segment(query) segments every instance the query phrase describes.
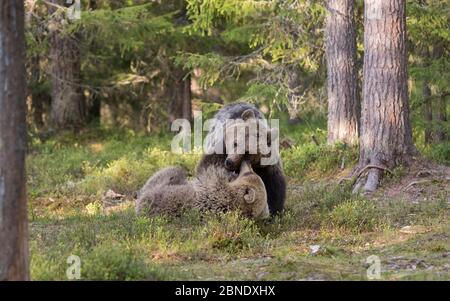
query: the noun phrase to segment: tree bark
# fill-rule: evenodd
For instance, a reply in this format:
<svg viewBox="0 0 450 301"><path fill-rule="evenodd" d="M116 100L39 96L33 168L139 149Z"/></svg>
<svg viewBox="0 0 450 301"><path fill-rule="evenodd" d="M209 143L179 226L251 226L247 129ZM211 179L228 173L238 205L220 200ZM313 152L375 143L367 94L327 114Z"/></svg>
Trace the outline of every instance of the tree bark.
<svg viewBox="0 0 450 301"><path fill-rule="evenodd" d="M413 144L409 112L407 85L406 17L405 0L365 0L364 32L364 74L359 163L360 168L370 165L376 165L391 168L404 163L408 163L417 152ZM373 191L378 187L380 175L380 168L373 168L369 170L364 189L367 193ZM363 184L359 180L356 189Z"/></svg>
<svg viewBox="0 0 450 301"><path fill-rule="evenodd" d="M422 102L423 116L425 123L424 140L425 144L429 144L431 143L433 139L432 135L433 131L433 118L432 103L431 90L429 86L429 84L427 80L426 79L423 83L422 91L423 103Z"/></svg>
<svg viewBox="0 0 450 301"><path fill-rule="evenodd" d="M288 119L289 124L296 124L300 123L300 119L299 115L300 111L300 103L301 97L299 91L299 86L301 85L300 80L300 75L298 69L291 71L288 84L290 91L288 95L288 103L287 107L288 109L289 121Z"/></svg>
<svg viewBox="0 0 450 301"><path fill-rule="evenodd" d="M192 103L191 82L191 76L189 75L183 80L182 87L183 91L182 108L182 114L183 118L188 119L191 123L193 119L192 114Z"/></svg>
<svg viewBox="0 0 450 301"><path fill-rule="evenodd" d="M356 34L354 12L354 0L328 0L327 5L328 13L326 21L326 48L327 70L328 112L328 144L334 144L337 140L351 145L357 143L358 139L359 121L360 109L357 97L357 80L356 57Z"/></svg>
<svg viewBox="0 0 450 301"><path fill-rule="evenodd" d="M172 103L170 111L170 122L180 118L189 120L191 123L193 119L192 114L192 102L191 83L191 79L190 75L186 76L184 75L177 75L175 80L173 94L172 99Z"/></svg>
<svg viewBox="0 0 450 301"><path fill-rule="evenodd" d="M52 104L51 111L52 123L57 129L70 128L77 128L81 126L84 121L85 111L85 105L80 84L80 52L75 37L62 32L63 29L62 20L70 21L61 13L57 12L55 6L49 6L49 13L55 14L51 21L50 28L50 42L51 48L50 52L52 85ZM51 0L52 3L61 5L60 1L56 0Z"/></svg>
<svg viewBox="0 0 450 301"><path fill-rule="evenodd" d="M449 135L447 131L448 127L447 110L447 106L446 97L448 97L448 94L443 93L439 96L438 103L438 112L437 117L438 123L436 133L436 140L439 142L443 142L448 140Z"/></svg>
<svg viewBox="0 0 450 301"><path fill-rule="evenodd" d="M24 25L24 1L4 0L0 2L0 245L0 281L7 280L29 280L28 259L28 233L25 168L26 140L27 136L26 127L26 85Z"/></svg>
<svg viewBox="0 0 450 301"><path fill-rule="evenodd" d="M32 105L32 112L34 124L36 125L37 129L41 129L44 125L43 117L44 109L44 96L41 88L41 84L40 59L40 55L36 55L30 59L30 82L31 92L30 90Z"/></svg>

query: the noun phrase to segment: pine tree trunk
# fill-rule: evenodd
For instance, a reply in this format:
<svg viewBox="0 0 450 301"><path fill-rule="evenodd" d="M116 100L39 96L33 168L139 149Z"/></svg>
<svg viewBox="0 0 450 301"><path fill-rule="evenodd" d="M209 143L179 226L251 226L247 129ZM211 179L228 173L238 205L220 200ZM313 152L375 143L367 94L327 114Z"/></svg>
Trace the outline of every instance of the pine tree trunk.
<svg viewBox="0 0 450 301"><path fill-rule="evenodd" d="M288 106L287 104L289 118L288 122L293 125L300 123L299 113L300 111L300 102L301 98L299 94L299 86L301 85L299 76L300 77L298 69L291 72L290 77L288 83L289 89L291 90L288 96Z"/></svg>
<svg viewBox="0 0 450 301"><path fill-rule="evenodd" d="M443 142L448 140L449 136L449 135L447 131L448 126L447 111L447 104L446 99L449 95L444 93L439 96L438 103L438 111L437 118L438 122L436 134L436 140L439 142Z"/></svg>
<svg viewBox="0 0 450 301"><path fill-rule="evenodd" d="M34 124L36 125L37 129L41 129L44 125L43 117L44 109L44 100L43 93L40 88L41 84L40 65L40 57L41 56L37 55L31 58L31 66L30 71L31 75L30 78L31 84L30 82L31 89L32 111Z"/></svg>
<svg viewBox="0 0 450 301"><path fill-rule="evenodd" d="M26 128L26 94L24 34L24 1L8 0L1 0L0 5L0 146L0 280L29 280L28 261L28 233L25 167L26 139L27 135Z"/></svg>
<svg viewBox="0 0 450 301"><path fill-rule="evenodd" d="M173 90L172 97L172 101L170 111L169 121L172 122L177 119L186 119L192 122L192 102L191 83L191 79L190 75L186 77L180 72L176 72Z"/></svg>
<svg viewBox="0 0 450 301"><path fill-rule="evenodd" d="M97 8L97 0L89 0L89 9L92 10L96 10Z"/></svg>
<svg viewBox="0 0 450 301"><path fill-rule="evenodd" d="M183 118L184 118L192 122L193 119L192 114L192 103L191 82L191 77L189 74L183 81L182 85L183 85L182 114Z"/></svg>
<svg viewBox="0 0 450 301"><path fill-rule="evenodd" d="M327 5L328 13L326 23L326 47L327 69L328 111L328 143L333 144L337 141L341 141L348 144L355 144L358 140L359 119L360 109L357 97L356 43L356 35L354 15L354 0L328 0Z"/></svg>
<svg viewBox="0 0 450 301"><path fill-rule="evenodd" d="M423 101L422 105L423 113L423 117L425 121L425 125L424 140L425 144L430 144L432 141L432 134L433 130L432 126L433 120L432 106L431 89L430 89L428 81L424 81L423 83L422 92Z"/></svg>
<svg viewBox="0 0 450 301"><path fill-rule="evenodd" d="M364 32L364 75L359 162L360 169L370 165L376 165L385 168L392 168L398 165L409 162L413 155L417 152L413 144L411 126L409 116L409 109L407 85L406 19L405 0L365 0ZM366 192L374 191L378 185L382 168L370 168L364 188ZM360 180L355 188L358 189L363 184Z"/></svg>
<svg viewBox="0 0 450 301"><path fill-rule="evenodd" d="M101 116L101 101L100 96L97 92L93 92L91 96L90 97L90 106L87 113L88 121L92 122L93 121L100 122Z"/></svg>
<svg viewBox="0 0 450 301"><path fill-rule="evenodd" d="M65 15L57 13L51 22L50 46L51 48L50 54L51 64L52 88L52 103L51 114L53 126L59 129L66 128L78 128L84 122L85 110L84 98L82 94L80 83L80 53L77 42L74 36L62 33L63 26L62 21ZM50 13L55 13L55 7L49 6ZM56 4L64 4L57 0L50 1Z"/></svg>

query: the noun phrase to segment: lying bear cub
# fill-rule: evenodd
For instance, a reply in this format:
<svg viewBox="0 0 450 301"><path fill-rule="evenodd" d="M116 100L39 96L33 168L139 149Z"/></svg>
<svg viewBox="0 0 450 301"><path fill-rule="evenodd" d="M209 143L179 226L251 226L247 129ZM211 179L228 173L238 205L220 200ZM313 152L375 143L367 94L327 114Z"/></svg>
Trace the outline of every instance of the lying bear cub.
<svg viewBox="0 0 450 301"><path fill-rule="evenodd" d="M192 181L187 181L185 169L178 167L168 167L157 172L151 177L139 192L136 202L136 213L145 215L166 214L172 216L180 216L185 209L197 209L203 212L207 211L214 212L226 212L232 210L238 210L245 216L256 219L264 219L269 217L266 189L262 180L252 169L248 162L244 161L241 165L238 175L230 176L230 172L223 168L212 166L206 169Z"/></svg>

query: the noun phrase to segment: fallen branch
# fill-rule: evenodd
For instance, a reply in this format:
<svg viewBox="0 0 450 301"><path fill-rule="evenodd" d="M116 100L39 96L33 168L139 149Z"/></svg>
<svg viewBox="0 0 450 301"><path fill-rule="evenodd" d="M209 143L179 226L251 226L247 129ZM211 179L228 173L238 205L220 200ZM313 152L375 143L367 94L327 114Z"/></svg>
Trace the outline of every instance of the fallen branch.
<svg viewBox="0 0 450 301"><path fill-rule="evenodd" d="M414 181L407 185L404 189L405 191L409 189L410 188L415 185L422 184L434 181L432 180L417 180L419 181Z"/></svg>
<svg viewBox="0 0 450 301"><path fill-rule="evenodd" d="M433 175L433 173L429 170L421 170L417 172L416 177L427 177Z"/></svg>
<svg viewBox="0 0 450 301"><path fill-rule="evenodd" d="M420 184L424 184L430 182L436 181L438 182L442 182L449 181L450 179L450 177L445 177L447 178L438 178L422 180L413 181L407 185L404 189L405 191L412 187L412 186Z"/></svg>

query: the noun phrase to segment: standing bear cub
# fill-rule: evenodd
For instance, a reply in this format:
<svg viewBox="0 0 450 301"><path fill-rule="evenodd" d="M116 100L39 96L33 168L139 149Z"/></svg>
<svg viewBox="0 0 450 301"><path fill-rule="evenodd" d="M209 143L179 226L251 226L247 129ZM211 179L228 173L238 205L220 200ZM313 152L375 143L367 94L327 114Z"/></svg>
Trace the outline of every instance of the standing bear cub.
<svg viewBox="0 0 450 301"><path fill-rule="evenodd" d="M228 171L237 171L244 160L250 161L253 168L256 173L262 180L265 186L268 200L268 204L271 216L283 212L286 194L286 182L282 167L282 163L278 153L278 148L271 148L271 142L278 134L277 130L269 128L263 114L253 105L246 103L233 103L225 106L215 114L215 123L205 139L206 152L201 159L197 167L197 174L201 174L206 169L211 166L225 167ZM244 145L238 145L242 141L236 133L240 131L245 133ZM270 153L263 153L261 147L265 143ZM247 130L256 123L256 132ZM272 158L267 165L263 159L268 159L268 157ZM248 151L253 147L252 152ZM239 147L241 151L236 151Z"/></svg>
<svg viewBox="0 0 450 301"><path fill-rule="evenodd" d="M243 161L238 176L230 177L230 173L224 168L219 168L212 166L199 175L192 181L187 181L185 169L178 167L167 167L154 174L139 192L136 202L136 213L145 215L166 214L172 216L180 216L185 209L197 209L202 212L208 211L215 212L226 212L232 210L238 210L245 216L256 219L264 219L269 217L269 211L265 186L260 177L254 173L249 163Z"/></svg>

